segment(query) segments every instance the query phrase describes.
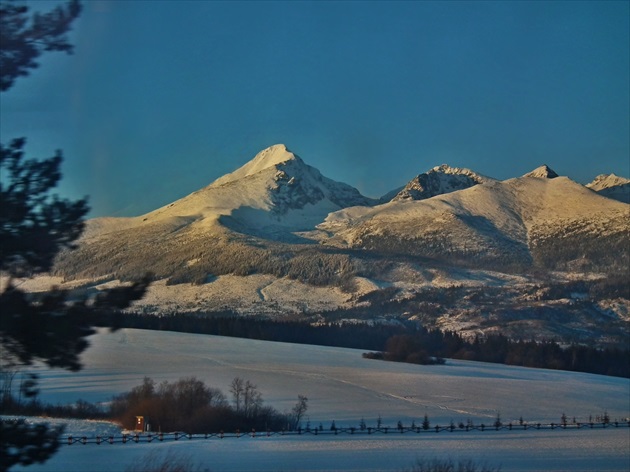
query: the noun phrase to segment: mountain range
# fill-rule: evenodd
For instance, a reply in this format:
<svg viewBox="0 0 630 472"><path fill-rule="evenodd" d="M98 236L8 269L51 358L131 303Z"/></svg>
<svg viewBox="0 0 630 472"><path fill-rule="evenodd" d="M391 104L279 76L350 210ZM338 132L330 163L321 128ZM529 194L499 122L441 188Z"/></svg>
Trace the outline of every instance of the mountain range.
<svg viewBox="0 0 630 472"><path fill-rule="evenodd" d="M453 330L472 335L497 332L520 338L577 340L610 344L627 342L630 305L627 280L630 263L630 180L615 176L600 176L585 186L557 174L545 164L523 176L501 181L464 169L441 165L415 177L406 185L374 200L350 186L327 178L281 144L262 150L247 164L183 198L147 214L130 218L100 218L89 220L76 250L61 252L51 276L56 283L84 291L132 280L150 272L155 278L147 297L134 309L156 314L174 312L231 313L279 318L306 319L316 323L342 320L392 322L418 320L427 326ZM33 291L39 286L36 280L29 282Z"/></svg>

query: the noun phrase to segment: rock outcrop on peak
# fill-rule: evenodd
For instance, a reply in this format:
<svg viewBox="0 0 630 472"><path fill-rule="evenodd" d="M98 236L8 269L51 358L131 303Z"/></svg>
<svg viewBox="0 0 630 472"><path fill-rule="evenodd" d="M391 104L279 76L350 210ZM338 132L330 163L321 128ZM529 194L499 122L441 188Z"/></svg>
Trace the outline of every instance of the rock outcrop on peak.
<svg viewBox="0 0 630 472"><path fill-rule="evenodd" d="M390 201L398 201L421 200L448 193L465 189L492 180L486 177L480 175L468 169L463 168L451 167L445 164L433 168L427 172L420 174L413 179L394 196Z"/></svg>

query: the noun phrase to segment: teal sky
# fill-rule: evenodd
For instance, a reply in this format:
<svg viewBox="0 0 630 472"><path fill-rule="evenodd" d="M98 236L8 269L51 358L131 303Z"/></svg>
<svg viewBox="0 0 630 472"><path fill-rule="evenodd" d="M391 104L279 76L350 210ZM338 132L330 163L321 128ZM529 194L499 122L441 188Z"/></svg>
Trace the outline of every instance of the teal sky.
<svg viewBox="0 0 630 472"><path fill-rule="evenodd" d="M630 2L404 1L233 2L203 1L87 0L72 33L75 54L50 53L42 57L41 67L0 96L1 142L20 136L28 137L27 151L31 157L48 157L61 148L65 157L60 194L73 198L89 195L93 216L125 216L145 213L193 192L240 166L268 145L282 143L328 177L351 184L368 196L378 197L436 165L448 163L502 179L519 176L543 164L584 184L603 172L630 177ZM46 10L60 2L28 1L28 5Z"/></svg>

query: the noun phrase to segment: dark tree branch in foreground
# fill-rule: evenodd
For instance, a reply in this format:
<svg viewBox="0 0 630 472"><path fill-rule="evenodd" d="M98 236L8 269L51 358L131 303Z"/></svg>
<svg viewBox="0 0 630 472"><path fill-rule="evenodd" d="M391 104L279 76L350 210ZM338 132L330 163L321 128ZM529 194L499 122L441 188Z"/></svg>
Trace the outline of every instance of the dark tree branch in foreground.
<svg viewBox="0 0 630 472"><path fill-rule="evenodd" d="M42 294L28 294L15 285L13 277L30 277L50 270L59 251L73 248L84 227L84 218L89 210L86 199L74 201L61 199L52 192L61 178L61 151L45 160L25 159L24 152L25 138L12 140L8 146L0 145L0 272L6 279L0 285L0 378L4 382L0 406L4 407L5 401L11 398L11 383L19 366L40 362L52 367L58 367L75 371L81 368L80 355L88 346L87 337L94 333L94 325L99 318L125 308L144 295L149 283L149 276L130 285L104 291L93 297L82 295L78 297L65 290L54 289ZM81 11L79 0L71 0L47 13L29 14L28 7L15 2L0 0L0 91L5 92L13 86L17 78L25 76L38 65L37 59L43 52L56 51L71 53L73 49L66 34ZM16 464L28 465L37 462L45 462L59 447L58 439L62 429L40 424L0 420L0 472ZM32 377L27 386L26 394L36 394L36 378Z"/></svg>
<svg viewBox="0 0 630 472"><path fill-rule="evenodd" d="M24 159L25 138L20 138L12 141L9 146L0 145L0 216L0 270L16 276L25 276L35 273L49 271L60 248L73 248L72 244L80 235L84 226L83 219L89 210L86 199L74 201L64 200L49 192L58 184L61 177L60 167L62 160L61 151L57 152L55 156L44 160Z"/></svg>
<svg viewBox="0 0 630 472"><path fill-rule="evenodd" d="M12 86L18 77L27 76L31 70L39 66L37 59L43 52L58 51L73 53L73 46L68 41L67 34L70 30L73 22L79 15L82 7L78 0L71 0L64 5L57 7L47 13L35 13L31 17L27 6L11 2L0 2L0 91L6 91Z"/></svg>
<svg viewBox="0 0 630 472"><path fill-rule="evenodd" d="M143 296L150 282L149 276L132 284L102 292L93 299L81 299L70 302L68 292L63 290L54 290L36 298L10 285L4 292L0 293L0 304L2 311L0 318L0 341L3 349L2 360L5 365L29 365L38 360L50 366L76 371L80 370L81 366L79 355L90 345L85 338L95 332L94 325L103 317L110 315L113 310L119 310L129 307L131 303Z"/></svg>
<svg viewBox="0 0 630 472"><path fill-rule="evenodd" d="M44 462L57 451L60 445L59 438L64 430L64 426L59 426L51 428L44 424L30 424L23 420L11 420L1 422L2 441L0 441L0 470L4 471L17 464L20 464L25 466Z"/></svg>

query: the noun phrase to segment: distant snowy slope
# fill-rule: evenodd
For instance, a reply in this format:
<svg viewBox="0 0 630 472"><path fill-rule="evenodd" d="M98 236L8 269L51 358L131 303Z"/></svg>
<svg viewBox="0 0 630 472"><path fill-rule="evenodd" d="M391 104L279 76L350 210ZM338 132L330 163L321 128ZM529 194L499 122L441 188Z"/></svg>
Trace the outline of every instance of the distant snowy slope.
<svg viewBox="0 0 630 472"><path fill-rule="evenodd" d="M630 203L630 179L620 177L614 174L601 174L595 178L592 182L586 185L587 187L603 196L626 203Z"/></svg>

